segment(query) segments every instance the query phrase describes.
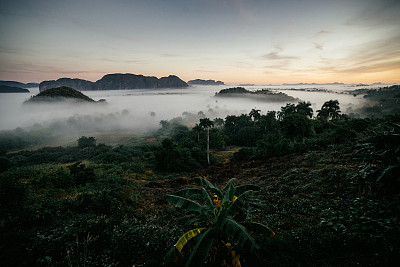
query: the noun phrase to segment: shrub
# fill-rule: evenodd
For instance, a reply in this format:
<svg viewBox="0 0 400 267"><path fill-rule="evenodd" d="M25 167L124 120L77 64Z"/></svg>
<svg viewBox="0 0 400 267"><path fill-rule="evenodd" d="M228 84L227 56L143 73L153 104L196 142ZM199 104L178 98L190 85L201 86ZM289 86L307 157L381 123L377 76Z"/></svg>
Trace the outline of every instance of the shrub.
<svg viewBox="0 0 400 267"><path fill-rule="evenodd" d="M272 238L275 234L274 232L264 225L258 223L245 221L246 217L246 210L244 207L244 200L250 193L260 188L252 185L242 185L235 188L236 178L232 178L222 190L203 178L195 178L196 183L200 184L203 187L183 189L172 195L167 195L167 201L173 204L177 207L186 209L189 211L198 213L199 216L190 221L190 224L194 224L196 228L189 231L180 237L176 244L171 248L166 257L167 262L175 259L185 246L191 239L195 238L196 243L187 261L186 266L190 266L194 262L201 266L211 250L214 252L213 258L213 264L218 264L220 260L225 261L228 254L228 260L235 266L240 266L240 259L241 255L255 255L259 248L254 239L249 233L249 230L261 231Z"/></svg>
<svg viewBox="0 0 400 267"><path fill-rule="evenodd" d="M78 146L79 148L94 147L96 146L96 139L94 137L90 137L82 136L82 137L78 139Z"/></svg>

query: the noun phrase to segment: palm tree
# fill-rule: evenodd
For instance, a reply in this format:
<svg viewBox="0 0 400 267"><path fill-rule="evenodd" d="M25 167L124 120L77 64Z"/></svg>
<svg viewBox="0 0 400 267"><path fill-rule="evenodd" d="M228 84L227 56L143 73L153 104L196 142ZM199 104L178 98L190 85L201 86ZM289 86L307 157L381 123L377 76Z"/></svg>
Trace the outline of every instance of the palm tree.
<svg viewBox="0 0 400 267"><path fill-rule="evenodd" d="M326 102L325 102L321 108L321 110L317 110L318 115L316 116L320 118L331 119L336 119L340 117L340 113L341 113L339 104L338 100L330 100Z"/></svg>
<svg viewBox="0 0 400 267"><path fill-rule="evenodd" d="M311 108L311 104L312 103L303 101L304 102L299 102L296 106L296 113L307 117L312 118L313 114L313 109Z"/></svg>
<svg viewBox="0 0 400 267"><path fill-rule="evenodd" d="M257 122L260 118L261 117L260 110L252 109L249 114L250 117L253 118L254 124L255 126L256 120Z"/></svg>
<svg viewBox="0 0 400 267"><path fill-rule="evenodd" d="M281 120L287 115L293 114L296 113L296 106L293 104L287 103L285 107L281 107L281 111L278 112L278 119Z"/></svg>
<svg viewBox="0 0 400 267"><path fill-rule="evenodd" d="M200 119L200 121L199 126L202 127L207 130L207 159L208 165L210 165L209 152L209 129L214 126L214 122L212 121L208 118L203 118L205 119Z"/></svg>

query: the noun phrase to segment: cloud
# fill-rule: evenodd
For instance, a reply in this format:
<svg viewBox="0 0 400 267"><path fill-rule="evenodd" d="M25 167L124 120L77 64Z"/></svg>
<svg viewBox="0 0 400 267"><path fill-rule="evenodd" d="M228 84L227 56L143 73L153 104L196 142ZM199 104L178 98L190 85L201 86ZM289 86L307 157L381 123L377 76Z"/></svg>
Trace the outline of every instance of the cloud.
<svg viewBox="0 0 400 267"><path fill-rule="evenodd" d="M395 35L387 38L365 44L346 56L340 59L334 59L322 58L320 62L323 66L319 69L330 73L355 74L362 74L382 72L400 70L400 34Z"/></svg>
<svg viewBox="0 0 400 267"><path fill-rule="evenodd" d="M129 63L142 64L148 64L148 61L144 60L134 60L122 59L124 60L119 59L107 58L101 58L100 60L102 61L114 63L126 63L131 64Z"/></svg>
<svg viewBox="0 0 400 267"><path fill-rule="evenodd" d="M158 55L160 55L160 56L168 58L174 58L179 57L182 55L174 54L166 53L162 53Z"/></svg>
<svg viewBox="0 0 400 267"><path fill-rule="evenodd" d="M400 1L396 0L382 0L378 1L372 1L365 5L364 5L362 9L351 17L344 25L350 26L363 25L373 27L379 27L396 26L400 25Z"/></svg>
<svg viewBox="0 0 400 267"><path fill-rule="evenodd" d="M263 59L270 60L295 60L300 58L293 56L289 56L281 55L280 52L274 51L272 52L271 52L262 56Z"/></svg>
<svg viewBox="0 0 400 267"><path fill-rule="evenodd" d="M323 45L322 44L314 43L314 47L319 50L323 50Z"/></svg>
<svg viewBox="0 0 400 267"><path fill-rule="evenodd" d="M331 32L326 30L322 30L320 31L316 33L315 33L313 37L316 38L320 37L321 36L328 34L332 33Z"/></svg>
<svg viewBox="0 0 400 267"><path fill-rule="evenodd" d="M276 71L274 72L280 71L280 72L284 71L288 71L293 60L299 60L300 58L296 56L282 55L283 50L284 52L284 47L280 45L276 45L275 47L275 51L273 51L269 53L262 56L262 59L266 60L271 64L264 65L263 68L268 70L267 72L272 71L270 72Z"/></svg>
<svg viewBox="0 0 400 267"><path fill-rule="evenodd" d="M195 72L209 73L217 73L220 71L208 70L203 70L199 69L194 71L197 71Z"/></svg>

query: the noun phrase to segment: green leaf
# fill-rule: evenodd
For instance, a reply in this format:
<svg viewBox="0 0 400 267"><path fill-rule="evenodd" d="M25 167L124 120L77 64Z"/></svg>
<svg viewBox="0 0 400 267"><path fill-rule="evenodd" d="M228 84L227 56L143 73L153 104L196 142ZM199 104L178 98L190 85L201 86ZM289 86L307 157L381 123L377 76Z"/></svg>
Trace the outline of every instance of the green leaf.
<svg viewBox="0 0 400 267"><path fill-rule="evenodd" d="M256 186L257 185L245 184L247 185L243 185L236 187L236 195L240 195L247 191L252 190L252 191L256 191L260 190L260 187Z"/></svg>
<svg viewBox="0 0 400 267"><path fill-rule="evenodd" d="M186 209L190 211L194 211L199 213L202 215L208 215L207 209L203 206L196 202L186 198L178 196L172 195L167 195L166 200L177 207Z"/></svg>
<svg viewBox="0 0 400 267"><path fill-rule="evenodd" d="M194 218L190 220L186 222L185 221L185 226L189 226L193 224L197 223L202 220L198 219L200 218Z"/></svg>
<svg viewBox="0 0 400 267"><path fill-rule="evenodd" d="M175 193L174 194L174 195L184 197L189 197L190 199L195 200L202 199L203 195L202 189L200 188L186 188L181 190L180 190Z"/></svg>
<svg viewBox="0 0 400 267"><path fill-rule="evenodd" d="M214 229L210 228L198 236L199 239L196 244L185 266L186 267L190 266L192 261L195 259L196 261L196 265L201 265L203 264L205 259L208 254L211 247L213 243L214 239L212 236L213 230Z"/></svg>
<svg viewBox="0 0 400 267"><path fill-rule="evenodd" d="M219 198L221 198L223 194L221 190L206 179L201 177L197 177L193 180L198 184L202 186L207 190L208 190L214 194L218 195Z"/></svg>
<svg viewBox="0 0 400 267"><path fill-rule="evenodd" d="M238 246L242 249L248 249L253 252L255 250L259 249L259 248L253 239L244 226L234 220L229 218L225 218L222 222L221 226L223 231L234 238L234 239L238 240Z"/></svg>
<svg viewBox="0 0 400 267"><path fill-rule="evenodd" d="M186 197L192 200L204 200L208 208L214 208L214 204L208 192L203 188L186 188L188 189L183 189L175 193L174 194L174 195L184 197Z"/></svg>
<svg viewBox="0 0 400 267"><path fill-rule="evenodd" d="M182 235L174 246L180 252L181 252L183 248L186 244L187 242L201 233L205 228L197 228L192 230L191 230L187 232L183 235Z"/></svg>
<svg viewBox="0 0 400 267"><path fill-rule="evenodd" d="M173 246L168 252L165 256L165 259L166 263L169 263L175 259L178 255L177 250L175 246Z"/></svg>
<svg viewBox="0 0 400 267"><path fill-rule="evenodd" d="M231 178L227 183L223 189L222 188L222 192L226 192L226 191L229 187L230 186L232 185L233 186L236 184L237 180L236 178Z"/></svg>
<svg viewBox="0 0 400 267"><path fill-rule="evenodd" d="M230 185L225 193L224 197L222 201L221 208L225 204L230 201L232 202L235 195L236 189L233 185Z"/></svg>
<svg viewBox="0 0 400 267"><path fill-rule="evenodd" d="M251 190L247 190L249 191L246 191L237 197L237 199L229 206L228 211L231 212L231 211L233 212L235 207L240 204L237 203L241 203L242 199L248 195L252 194L255 192Z"/></svg>
<svg viewBox="0 0 400 267"><path fill-rule="evenodd" d="M263 224L255 222L242 222L241 225L242 225L248 229L252 231L261 233L265 234L271 238L272 238L276 235L275 234L270 228Z"/></svg>

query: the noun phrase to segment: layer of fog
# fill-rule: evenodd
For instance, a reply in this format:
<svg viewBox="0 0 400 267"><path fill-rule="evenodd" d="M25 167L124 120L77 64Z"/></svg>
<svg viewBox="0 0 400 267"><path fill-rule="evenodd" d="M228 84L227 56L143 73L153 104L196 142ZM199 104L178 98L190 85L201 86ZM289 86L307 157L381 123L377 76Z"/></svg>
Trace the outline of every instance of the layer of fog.
<svg viewBox="0 0 400 267"><path fill-rule="evenodd" d="M200 111L207 117L214 118L218 117L224 118L228 115L237 115L250 112L253 108L261 110L262 115L271 110L277 111L287 103L267 103L249 99L231 98L214 98L215 93L222 89L233 87L225 85L223 86L193 86L186 89L161 89L98 91L85 91L84 93L95 100L106 99L107 104L74 104L70 102L58 103L23 105L23 102L31 96L38 93L38 88L30 88L31 94L1 94L0 99L0 130L11 130L19 127L23 128L30 127L49 127L57 131L57 135L68 134L83 134L93 132L100 132L129 130L140 132L157 129L161 120L169 120L176 117L181 117L184 112L186 119L199 120L197 115ZM308 85L299 85L297 86L244 86L249 90L256 90L270 88L278 92L282 92L305 101L311 101L314 112L321 107L324 102L333 99L337 99L343 112L364 102L361 96L354 97L353 95L342 93L356 88L340 85L330 85L322 86ZM307 91L289 90L292 88L296 89L303 88L318 88L312 92ZM329 92L318 92L326 88ZM192 124L197 121L185 121Z"/></svg>

